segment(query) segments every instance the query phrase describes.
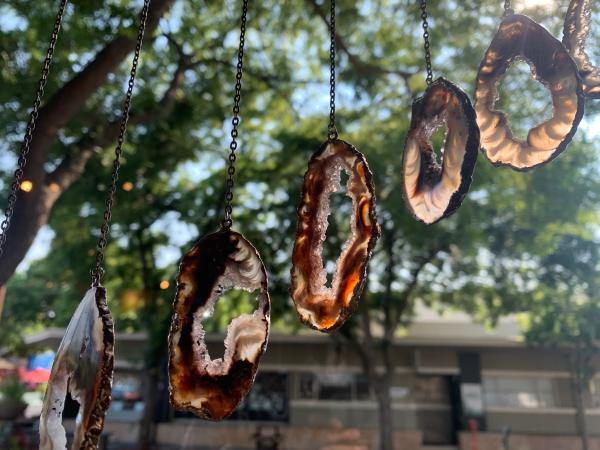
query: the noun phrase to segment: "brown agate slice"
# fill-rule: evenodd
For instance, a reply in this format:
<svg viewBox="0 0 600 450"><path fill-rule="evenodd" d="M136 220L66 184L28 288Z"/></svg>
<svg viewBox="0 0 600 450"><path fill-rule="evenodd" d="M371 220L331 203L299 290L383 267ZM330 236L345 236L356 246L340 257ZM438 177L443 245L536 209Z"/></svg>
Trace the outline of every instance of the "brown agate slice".
<svg viewBox="0 0 600 450"><path fill-rule="evenodd" d="M479 131L474 110L467 95L457 86L443 78L439 78L429 86L425 94L413 103L411 125L408 133L403 156L404 183L403 188L404 198L408 208L415 218L427 224L432 224L452 214L461 204L470 186L479 148ZM442 166L438 162L430 140L435 130L444 124L448 127L442 152L443 156Z"/></svg>
<svg viewBox="0 0 600 450"><path fill-rule="evenodd" d="M517 170L526 170L548 162L557 157L566 147L571 140L583 115L584 105L584 97L576 65L561 42L557 40L541 26L526 16L513 14L505 18L485 55L478 72L475 97L475 108L481 136L481 144L489 160L496 165L507 165ZM530 64L534 76L551 91L553 106L553 117L528 131L526 142L513 137L506 115L494 109L498 94L497 86L509 66L520 57ZM515 95L514 102L524 101L521 95Z"/></svg>
<svg viewBox="0 0 600 450"><path fill-rule="evenodd" d="M324 144L312 157L305 175L301 203L298 209L298 228L292 256L291 285L290 292L301 320L306 324L320 331L330 331L342 325L355 309L362 291L372 250L380 233L376 218L375 197L371 173L364 156L348 143L341 140L335 140ZM326 287L327 274L323 266L322 255L330 211L330 194L339 190L342 169L348 174L347 194L352 200L351 233L337 262L335 276L331 287Z"/></svg>
<svg viewBox="0 0 600 450"><path fill-rule="evenodd" d="M583 82L583 88L585 95L596 99L600 98L600 68L594 66L585 51L585 46L591 28L592 0L571 0L566 16L563 31L563 43L577 65Z"/></svg>
<svg viewBox="0 0 600 450"><path fill-rule="evenodd" d="M54 450L65 449L67 443L65 430L62 424L62 415L67 391L80 405L71 449L96 449L99 437L104 425L104 415L110 404L114 359L114 329L111 315L106 302L106 290L102 287L92 287L85 295L71 319L53 362L51 374L44 400L40 421L40 450Z"/></svg>
<svg viewBox="0 0 600 450"><path fill-rule="evenodd" d="M205 236L184 256L180 266L177 289L169 339L169 374L171 403L176 409L190 411L203 418L213 420L221 420L231 414L252 386L260 358L266 348L270 322L270 303L266 270L257 251L241 234L231 231L221 231ZM211 359L207 349L202 321L211 315L218 298L231 288L239 288L251 292L257 291L258 309L252 314L243 314L233 320L228 327L223 358Z"/></svg>

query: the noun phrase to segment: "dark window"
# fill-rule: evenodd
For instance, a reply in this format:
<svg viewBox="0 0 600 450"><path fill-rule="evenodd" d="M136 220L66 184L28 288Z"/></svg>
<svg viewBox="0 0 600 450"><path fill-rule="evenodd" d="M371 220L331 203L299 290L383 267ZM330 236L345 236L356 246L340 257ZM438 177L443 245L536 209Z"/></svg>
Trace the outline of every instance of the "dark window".
<svg viewBox="0 0 600 450"><path fill-rule="evenodd" d="M304 399L345 401L360 400L367 400L371 399L371 394L369 384L365 376L361 374L333 372L318 374L320 373L303 372L298 375L299 385L298 392L299 398Z"/></svg>
<svg viewBox="0 0 600 450"><path fill-rule="evenodd" d="M364 375L356 375L356 400L369 400L372 398L371 393L370 385L366 376Z"/></svg>
<svg viewBox="0 0 600 450"><path fill-rule="evenodd" d="M324 400L352 400L353 384L355 380L353 374L345 373L330 373L328 374L318 374L317 378L319 385L319 399Z"/></svg>

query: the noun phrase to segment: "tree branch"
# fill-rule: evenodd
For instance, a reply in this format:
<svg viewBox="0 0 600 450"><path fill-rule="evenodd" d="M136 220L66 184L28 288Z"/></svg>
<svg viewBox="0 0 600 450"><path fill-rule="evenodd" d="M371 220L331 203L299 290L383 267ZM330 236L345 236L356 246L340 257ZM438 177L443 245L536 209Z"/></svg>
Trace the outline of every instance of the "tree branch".
<svg viewBox="0 0 600 450"><path fill-rule="evenodd" d="M97 143L89 143L89 145L84 145L80 143L77 150L73 153L67 155L51 173L46 176L46 184L49 188L51 193L58 198L60 194L69 188L84 172L87 162L100 147Z"/></svg>
<svg viewBox="0 0 600 450"><path fill-rule="evenodd" d="M352 332L349 328L343 327L339 333L347 342L351 344L358 355L364 372L371 383L376 382L377 375L375 371L376 362L374 357L372 345L372 339L367 337L363 330L363 341L361 342ZM368 334L370 337L370 329Z"/></svg>
<svg viewBox="0 0 600 450"><path fill-rule="evenodd" d="M186 70L192 69L198 66L214 64L235 69L236 65L229 61L214 57L193 58L193 55L187 54L182 46L170 32L164 32L162 35L168 40L169 44L176 52L179 56L179 59L182 64L179 67L182 77ZM244 69L245 73L262 82L274 91L288 103L292 112L298 117L298 113L295 110L286 90L282 90L278 83L289 81L276 75L266 73L247 66ZM313 82L310 80L295 80L294 84L307 84Z"/></svg>
<svg viewBox="0 0 600 450"><path fill-rule="evenodd" d="M438 254L442 250L438 248L430 251L420 260L410 273L410 280L407 286L402 293L391 325L391 333L393 334L398 326L402 316L409 304L410 298L417 287L419 275L427 264L429 264Z"/></svg>
<svg viewBox="0 0 600 450"><path fill-rule="evenodd" d="M172 76L171 80L167 89L155 107L151 110L140 113L133 113L128 121L132 124L139 124L148 123L167 116L171 114L175 106L178 92L182 87L185 77L185 73L194 66L190 56L178 51L178 59L177 66Z"/></svg>
<svg viewBox="0 0 600 450"><path fill-rule="evenodd" d="M390 342L393 337L395 327L392 322L392 284L394 280L394 273L395 261L393 247L396 233L392 230L391 230L384 234L383 244L384 242L384 250L387 257L387 264L385 270L385 290L383 302L384 318L384 339L389 342Z"/></svg>
<svg viewBox="0 0 600 450"><path fill-rule="evenodd" d="M345 54L357 73L366 76L389 75L391 74L399 76L403 79L406 85L408 86L409 80L415 73L397 69L391 69L365 61L360 58L355 54L351 52L341 35L336 32L335 40L338 49L339 49ZM306 0L307 2L326 25L328 30L330 30L330 25L328 17L321 7L317 4L316 0Z"/></svg>
<svg viewBox="0 0 600 450"><path fill-rule="evenodd" d="M27 194L20 193L11 226L7 232L7 240L5 250L0 260L0 287L5 284L27 252L40 228L47 223L51 207L64 189L78 177L91 155L90 150L77 152L61 162L53 174L48 175L44 169L49 151L56 137L58 130L65 126L81 109L87 100L106 80L109 74L115 71L119 65L135 47L135 39L123 36L117 36L101 50L86 67L58 90L40 110L38 120L32 138L25 175L35 188ZM171 7L175 0L154 0L151 5L148 14L146 32L149 37L157 26L161 16ZM58 189L50 183L58 184ZM52 180L47 184L48 179Z"/></svg>
<svg viewBox="0 0 600 450"><path fill-rule="evenodd" d="M44 107L40 109L38 127L44 127L46 131L54 134L67 123L83 106L87 100L106 80L109 74L114 72L129 53L134 50L136 43L136 37L118 36L107 44L85 68L77 74L53 95ZM149 7L146 28L146 36L151 36L158 25L160 19L167 10L171 7L175 0L154 0Z"/></svg>
<svg viewBox="0 0 600 450"><path fill-rule="evenodd" d="M89 135L84 136L77 145L74 153L67 155L53 171L47 175L46 180L48 186L53 185L53 193L62 192L66 189L83 174L87 163L94 153L114 142L118 136L119 128L119 121L112 121L102 129L100 133L93 138ZM129 124L146 124L167 116L174 110L177 93L184 81L185 71L189 68L190 60L184 56L179 59L178 64L167 89L155 107L145 112L134 112L130 115Z"/></svg>

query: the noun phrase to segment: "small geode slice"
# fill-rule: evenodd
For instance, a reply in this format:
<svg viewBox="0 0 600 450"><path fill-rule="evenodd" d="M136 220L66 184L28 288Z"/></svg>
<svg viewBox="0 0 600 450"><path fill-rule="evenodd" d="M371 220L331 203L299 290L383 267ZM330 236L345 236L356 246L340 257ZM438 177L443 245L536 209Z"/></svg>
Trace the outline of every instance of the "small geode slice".
<svg viewBox="0 0 600 450"><path fill-rule="evenodd" d="M490 161L495 165L506 165L516 170L524 171L546 163L557 157L565 149L575 133L584 111L584 96L580 79L576 65L562 43L556 39L544 28L526 16L514 14L506 17L501 23L499 29L485 55L481 63L477 77L475 97L475 109L481 136L481 145ZM529 130L527 138L524 142L514 137L505 114L494 109L498 94L498 84L510 65L517 59L523 59L531 66L534 77L548 88L551 93L553 106L553 117ZM521 93L515 93L512 101L519 102L526 101Z"/></svg>
<svg viewBox="0 0 600 450"><path fill-rule="evenodd" d="M266 348L270 323L270 303L266 270L257 251L241 234L228 230L222 230L202 237L183 258L180 267L169 340L169 374L171 403L176 409L190 411L204 419L221 420L230 415L252 386L260 358ZM211 359L207 348L202 321L212 314L216 302L227 290L238 288L251 292L257 291L258 309L252 314L243 314L233 320L228 327L223 358Z"/></svg>
<svg viewBox="0 0 600 450"><path fill-rule="evenodd" d="M467 95L457 86L443 78L439 78L428 87L424 95L413 102L411 124L407 137L403 157L403 191L405 202L415 218L427 224L432 224L450 215L458 209L469 189L479 149L479 131L474 110ZM442 154L443 163L439 164L430 140L435 130L446 124L447 130Z"/></svg>
<svg viewBox="0 0 600 450"><path fill-rule="evenodd" d="M380 233L375 211L375 196L371 172L363 155L347 142L340 140L327 141L311 158L304 180L301 202L298 211L298 225L292 258L291 281L290 293L301 321L320 331L330 331L340 327L355 310L362 292L372 251ZM331 287L326 287L327 275L323 265L322 254L330 211L330 195L340 189L342 169L348 174L347 194L352 200L351 233L337 262L335 276Z"/></svg>
<svg viewBox="0 0 600 450"><path fill-rule="evenodd" d="M114 361L114 330L112 318L106 302L106 291L102 286L89 289L73 315L61 342L54 360L40 418L40 450L54 450L65 449L67 442L65 430L62 424L62 415L67 391L80 405L73 441L71 448L75 450L91 450L97 448L99 437L103 429L105 414L110 404Z"/></svg>
<svg viewBox="0 0 600 450"><path fill-rule="evenodd" d="M588 38L591 26L592 8L592 0L571 0L565 19L563 31L563 43L577 65L582 79L584 92L586 96L596 99L600 99L600 68L594 65L584 49Z"/></svg>

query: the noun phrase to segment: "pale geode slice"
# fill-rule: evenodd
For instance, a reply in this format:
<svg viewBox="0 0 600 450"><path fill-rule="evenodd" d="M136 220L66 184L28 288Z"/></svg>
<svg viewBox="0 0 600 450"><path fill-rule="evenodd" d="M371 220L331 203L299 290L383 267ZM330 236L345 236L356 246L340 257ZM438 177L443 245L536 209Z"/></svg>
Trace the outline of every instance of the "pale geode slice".
<svg viewBox="0 0 600 450"><path fill-rule="evenodd" d="M62 450L66 448L67 442L65 430L62 424L62 414L68 392L80 405L71 450L89 450L97 448L99 437L103 429L105 414L110 404L114 362L114 330L112 318L106 302L106 290L102 287L92 287L86 293L75 312L67 328L54 360L40 418L40 450Z"/></svg>
<svg viewBox="0 0 600 450"><path fill-rule="evenodd" d="M375 196L371 172L363 155L347 142L340 140L325 142L311 158L304 180L301 203L298 209L298 225L292 258L291 281L290 292L298 314L303 323L320 331L331 331L342 325L356 309L366 279L368 263L380 232L376 217ZM335 275L331 287L326 287L327 275L323 265L322 254L330 211L330 195L339 190L342 169L348 174L347 194L352 200L351 233L337 262Z"/></svg>
<svg viewBox="0 0 600 450"><path fill-rule="evenodd" d="M516 170L524 171L548 162L555 158L565 149L575 133L584 111L584 96L580 77L575 63L562 43L553 37L548 31L531 19L523 15L511 14L503 20L482 61L477 76L475 98L475 107L481 138L481 145L488 159L495 165L506 165ZM510 65L517 59L523 59L531 66L534 77L548 88L552 96L553 116L549 119L529 130L527 139L523 141L514 137L505 114L494 109L498 96L498 84ZM528 100L522 93L515 93L511 100L518 103Z"/></svg>
<svg viewBox="0 0 600 450"><path fill-rule="evenodd" d="M412 109L412 118L403 153L403 192L406 205L416 219L427 224L432 224L450 215L458 209L469 189L479 149L480 138L474 110L467 95L458 87L444 78L439 78L429 86L423 96L414 101ZM431 141L431 137L435 130L445 125L447 129L442 152L442 164L438 163Z"/></svg>
<svg viewBox="0 0 600 450"><path fill-rule="evenodd" d="M586 96L596 99L600 99L600 68L594 65L585 50L586 43L588 38L591 26L592 10L592 0L571 0L566 14L563 32L563 43L577 65L582 79L584 92Z"/></svg>
<svg viewBox="0 0 600 450"><path fill-rule="evenodd" d="M171 403L176 409L190 411L203 418L211 420L222 420L231 414L250 389L253 383L260 359L267 345L270 323L270 303L266 270L257 251L241 234L228 230L222 230L203 237L183 258L181 262L169 340L169 374ZM243 314L233 320L228 327L223 358L211 359L207 348L202 321L211 316L216 302L221 295L232 288L238 288L251 292L257 291L258 308L251 314Z"/></svg>

